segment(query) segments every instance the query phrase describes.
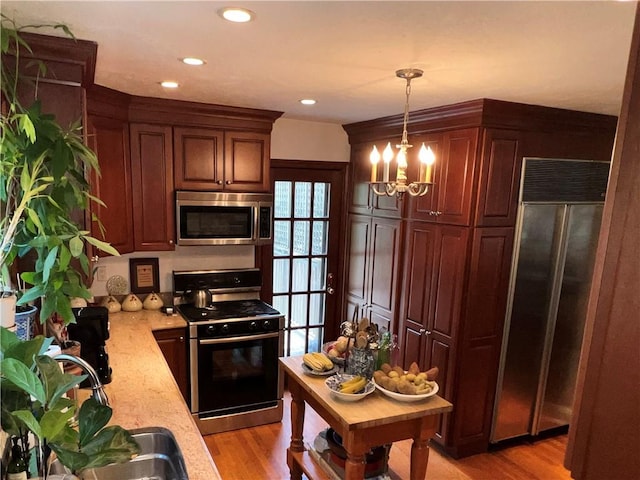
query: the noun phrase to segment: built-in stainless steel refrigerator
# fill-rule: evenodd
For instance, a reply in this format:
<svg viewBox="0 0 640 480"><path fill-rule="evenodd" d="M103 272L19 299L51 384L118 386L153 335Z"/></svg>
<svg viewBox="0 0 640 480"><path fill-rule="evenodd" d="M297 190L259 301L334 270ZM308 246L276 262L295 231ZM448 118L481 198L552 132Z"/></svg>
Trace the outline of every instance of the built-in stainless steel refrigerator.
<svg viewBox="0 0 640 480"><path fill-rule="evenodd" d="M591 281L610 164L603 162L524 158L513 260L491 438L492 442L525 435L537 435L546 430L567 425L570 419Z"/></svg>

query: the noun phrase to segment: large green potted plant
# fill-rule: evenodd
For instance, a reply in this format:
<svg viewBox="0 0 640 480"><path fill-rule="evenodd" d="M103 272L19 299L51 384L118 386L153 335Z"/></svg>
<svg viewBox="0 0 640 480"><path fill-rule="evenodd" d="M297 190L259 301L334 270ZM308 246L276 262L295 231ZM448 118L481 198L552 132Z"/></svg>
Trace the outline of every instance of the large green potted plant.
<svg viewBox="0 0 640 480"><path fill-rule="evenodd" d="M112 408L99 404L92 398L85 400L77 413L75 403L63 395L86 377L63 373L55 360L44 354L51 343L51 339L40 336L28 341L20 341L16 335L4 328L0 328L0 378L1 424L3 430L21 441L24 452L29 452L30 474L46 478L48 452L55 452L60 462L81 477L84 470L127 461L140 452L138 445L129 433L118 425L106 426L112 414ZM26 438L29 431L35 438L29 443ZM77 425L74 429L72 420L77 415Z"/></svg>
<svg viewBox="0 0 640 480"><path fill-rule="evenodd" d="M3 99L3 107L0 122L1 135L0 152L0 202L3 211L0 217L0 267L1 271L0 290L7 290L11 284L10 269L16 259L29 255L34 258L34 268L20 273L22 281L31 286L19 299L18 306L41 299L40 321L44 322L54 311L68 323L74 320L69 299L76 297L88 299L91 295L83 279L90 274L90 263L86 253L87 243L109 254L118 255L117 251L107 243L94 237L77 222L73 215L88 210L91 202L102 202L91 194L88 179L90 169L100 173L96 155L84 144L79 124L67 129L57 123L54 116L43 112L36 97L31 105L25 106L20 101L21 78L19 69L21 51L31 49L19 35L25 27L17 28L13 21L2 14L1 44L2 60L1 84ZM72 35L64 25L38 25L62 29ZM46 74L46 67L42 63L39 70L42 75ZM100 226L98 218L91 218Z"/></svg>

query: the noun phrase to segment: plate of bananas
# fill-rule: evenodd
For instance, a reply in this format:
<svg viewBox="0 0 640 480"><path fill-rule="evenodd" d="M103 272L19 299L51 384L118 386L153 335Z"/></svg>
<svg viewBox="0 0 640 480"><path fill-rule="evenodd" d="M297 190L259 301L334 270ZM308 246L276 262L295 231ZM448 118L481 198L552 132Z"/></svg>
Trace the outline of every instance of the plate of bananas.
<svg viewBox="0 0 640 480"><path fill-rule="evenodd" d="M302 364L303 372L309 375L318 376L324 376L333 375L337 370L336 366L333 363L325 354L317 352L311 352L303 355L303 362Z"/></svg>
<svg viewBox="0 0 640 480"><path fill-rule="evenodd" d="M325 381L325 385L329 388L330 392L333 397L343 401L354 402L364 398L375 390L373 382L363 377L357 375L341 374L329 377Z"/></svg>

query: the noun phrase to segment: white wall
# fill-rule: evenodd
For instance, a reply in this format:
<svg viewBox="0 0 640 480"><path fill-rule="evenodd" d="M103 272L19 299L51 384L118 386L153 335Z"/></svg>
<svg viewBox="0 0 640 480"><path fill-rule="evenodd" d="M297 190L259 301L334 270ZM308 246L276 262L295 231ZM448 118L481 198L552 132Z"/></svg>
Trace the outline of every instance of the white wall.
<svg viewBox="0 0 640 480"><path fill-rule="evenodd" d="M339 124L316 122L279 118L274 122L271 138L271 159L278 159L349 162L350 156L350 147L347 134Z"/></svg>

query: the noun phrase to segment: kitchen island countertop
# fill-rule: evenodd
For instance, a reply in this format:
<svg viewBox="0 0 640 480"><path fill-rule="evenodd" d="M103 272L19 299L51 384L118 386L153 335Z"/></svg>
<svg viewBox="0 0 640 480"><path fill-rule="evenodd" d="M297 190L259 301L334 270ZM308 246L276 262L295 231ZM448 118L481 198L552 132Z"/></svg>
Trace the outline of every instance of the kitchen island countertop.
<svg viewBox="0 0 640 480"><path fill-rule="evenodd" d="M172 431L182 451L190 480L213 480L221 478L203 439L178 388L173 376L153 335L154 330L185 327L187 322L179 315L169 316L157 311L143 310L139 312L120 312L110 315L110 338L107 342L107 348L113 373L111 383L105 386L114 413L110 424L116 424L128 429L132 429L151 426L162 426Z"/></svg>

